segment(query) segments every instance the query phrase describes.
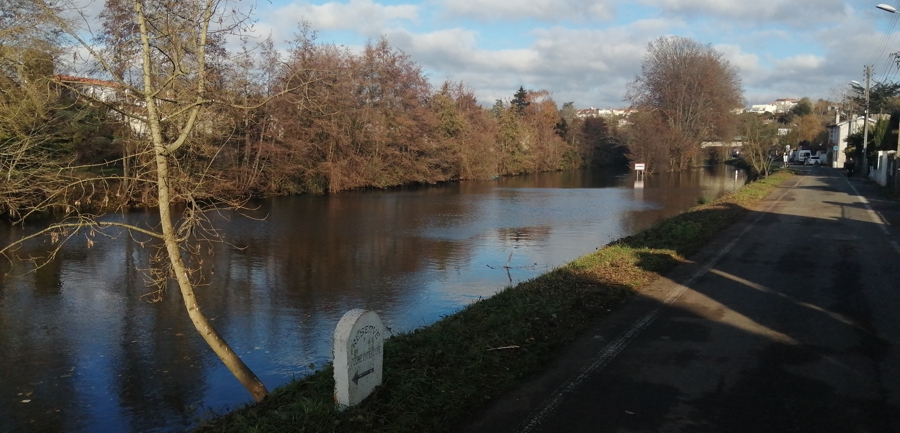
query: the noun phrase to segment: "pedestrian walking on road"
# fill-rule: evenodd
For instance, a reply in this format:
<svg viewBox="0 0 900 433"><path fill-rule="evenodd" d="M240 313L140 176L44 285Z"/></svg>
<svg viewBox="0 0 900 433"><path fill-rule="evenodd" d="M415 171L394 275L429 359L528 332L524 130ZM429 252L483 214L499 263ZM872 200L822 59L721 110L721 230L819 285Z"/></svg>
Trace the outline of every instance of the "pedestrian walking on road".
<svg viewBox="0 0 900 433"><path fill-rule="evenodd" d="M847 175L848 179L851 177L854 171L855 166L855 162L852 158L848 158L845 162L844 167L847 171Z"/></svg>

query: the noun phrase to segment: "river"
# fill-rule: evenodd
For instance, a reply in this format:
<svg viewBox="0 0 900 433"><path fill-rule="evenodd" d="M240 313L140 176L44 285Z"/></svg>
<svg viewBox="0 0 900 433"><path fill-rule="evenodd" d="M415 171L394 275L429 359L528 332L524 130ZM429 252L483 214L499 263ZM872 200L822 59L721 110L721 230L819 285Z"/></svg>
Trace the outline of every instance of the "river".
<svg viewBox="0 0 900 433"><path fill-rule="evenodd" d="M270 390L330 362L332 331L343 313L356 307L376 310L393 334L424 326L508 285L534 277L696 204L740 187L745 177L728 166L716 166L685 173L652 175L638 185L633 173L585 170L384 191L362 191L323 196L297 196L258 201L242 215L227 213L213 217L224 241L205 247L204 284L198 288L198 301L219 331ZM31 273L28 261L0 262L0 431L120 432L125 431L182 431L201 420L252 400L194 331L175 288L159 298L145 281L153 246L140 237L110 231L109 237L80 235L70 239L53 262ZM107 217L147 226L155 223L153 211ZM20 258L47 255L48 238L17 251ZM0 244L4 245L36 228L1 227Z"/></svg>

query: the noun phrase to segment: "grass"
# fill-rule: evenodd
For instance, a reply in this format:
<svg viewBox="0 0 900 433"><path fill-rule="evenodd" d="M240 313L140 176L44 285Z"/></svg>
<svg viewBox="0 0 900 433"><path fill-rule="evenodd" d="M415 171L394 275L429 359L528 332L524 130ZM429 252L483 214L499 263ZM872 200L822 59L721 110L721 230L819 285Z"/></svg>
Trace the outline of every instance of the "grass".
<svg viewBox="0 0 900 433"><path fill-rule="evenodd" d="M198 432L448 432L491 400L500 396L524 378L534 374L562 348L598 319L608 314L633 294L635 289L645 286L693 254L722 231L744 217L752 207L791 175L787 172L780 172L731 194L660 222L647 230L619 240L546 274L502 291L493 297L477 301L464 309L429 326L390 339L385 342L383 384L360 405L338 412L334 409L332 371L330 366L277 389L263 402L242 408L198 427ZM519 346L514 349L488 350L507 346Z"/></svg>

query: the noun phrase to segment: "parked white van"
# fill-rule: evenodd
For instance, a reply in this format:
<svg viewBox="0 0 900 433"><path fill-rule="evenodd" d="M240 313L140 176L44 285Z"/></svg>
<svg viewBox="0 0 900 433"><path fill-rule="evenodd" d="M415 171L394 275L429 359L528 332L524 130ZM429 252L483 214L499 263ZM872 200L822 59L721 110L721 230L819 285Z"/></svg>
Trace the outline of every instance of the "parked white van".
<svg viewBox="0 0 900 433"><path fill-rule="evenodd" d="M794 152L794 156L793 160L794 162L804 164L806 161L811 155L811 151L809 150L799 150Z"/></svg>

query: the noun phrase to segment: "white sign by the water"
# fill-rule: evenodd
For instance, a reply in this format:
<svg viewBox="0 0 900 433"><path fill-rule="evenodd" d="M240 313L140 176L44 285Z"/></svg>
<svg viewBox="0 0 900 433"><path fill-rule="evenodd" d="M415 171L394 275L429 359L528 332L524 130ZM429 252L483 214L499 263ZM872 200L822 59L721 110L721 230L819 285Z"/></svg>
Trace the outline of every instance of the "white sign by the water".
<svg viewBox="0 0 900 433"><path fill-rule="evenodd" d="M383 357L383 340L384 328L381 320L375 312L361 309L355 309L346 313L339 322L335 330L333 352L334 360L335 400L339 409L341 409L358 404L371 394L374 389L382 383Z"/></svg>
<svg viewBox="0 0 900 433"><path fill-rule="evenodd" d="M641 171L645 170L645 163L635 163L635 170L637 171Z"/></svg>

